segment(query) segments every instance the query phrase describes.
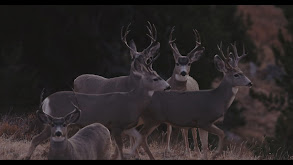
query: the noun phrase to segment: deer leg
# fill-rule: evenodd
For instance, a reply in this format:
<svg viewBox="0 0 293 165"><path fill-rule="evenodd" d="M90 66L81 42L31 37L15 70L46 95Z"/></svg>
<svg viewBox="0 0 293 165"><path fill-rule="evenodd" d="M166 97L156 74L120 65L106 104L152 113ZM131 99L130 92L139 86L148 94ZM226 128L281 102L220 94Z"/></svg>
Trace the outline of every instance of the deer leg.
<svg viewBox="0 0 293 165"><path fill-rule="evenodd" d="M202 129L198 128L200 138L202 151L203 155L202 154L201 159L207 160L208 144L208 132Z"/></svg>
<svg viewBox="0 0 293 165"><path fill-rule="evenodd" d="M197 139L197 129L195 128L193 128L191 129L194 143L194 149L196 153L200 153L200 151Z"/></svg>
<svg viewBox="0 0 293 165"><path fill-rule="evenodd" d="M182 128L181 131L184 139L185 147L185 153L188 153L189 155L189 157L191 157L191 153L189 148L188 133L188 129Z"/></svg>
<svg viewBox="0 0 293 165"><path fill-rule="evenodd" d="M134 149L137 148L138 148L138 147L142 140L142 136L141 135L135 128L132 128L124 131L125 134L129 135L133 142L131 146L132 148L130 153L130 157L131 156L135 155L136 159L139 159L140 155L139 157L138 149Z"/></svg>
<svg viewBox="0 0 293 165"><path fill-rule="evenodd" d="M172 153L171 152L170 145L170 141L172 130L172 126L169 124L167 124L167 141L166 152Z"/></svg>
<svg viewBox="0 0 293 165"><path fill-rule="evenodd" d="M124 159L123 152L123 146L122 133L122 129L118 128L113 128L115 129L112 129L114 139L115 139L116 144L116 148L118 152L118 156L117 159L122 159L122 160Z"/></svg>
<svg viewBox="0 0 293 165"><path fill-rule="evenodd" d="M117 160L118 160L118 156L120 160L121 158L120 154L119 156L118 153L119 155L118 149L118 145L117 147L116 140L114 144L115 144L115 147L114 154L112 154L112 158L110 159ZM113 139L115 140L115 138Z"/></svg>
<svg viewBox="0 0 293 165"><path fill-rule="evenodd" d="M34 151L39 144L49 138L51 134L50 127L46 125L43 131L39 134L33 137L32 141L27 154L24 159L27 160L29 160L31 157Z"/></svg>
<svg viewBox="0 0 293 165"><path fill-rule="evenodd" d="M141 144L145 151L148 155L151 160L155 160L155 159L151 152L147 143L147 138L153 131L153 130L159 126L159 123L154 124L154 122L150 122L148 123L144 122L143 128L140 131L141 136L142 134L142 139Z"/></svg>
<svg viewBox="0 0 293 165"><path fill-rule="evenodd" d="M223 130L219 129L218 127L213 124L207 127L201 128L203 129L218 136L219 140L218 145L218 147L216 151L212 157L213 160L215 158L222 152L223 148L223 143L225 135Z"/></svg>

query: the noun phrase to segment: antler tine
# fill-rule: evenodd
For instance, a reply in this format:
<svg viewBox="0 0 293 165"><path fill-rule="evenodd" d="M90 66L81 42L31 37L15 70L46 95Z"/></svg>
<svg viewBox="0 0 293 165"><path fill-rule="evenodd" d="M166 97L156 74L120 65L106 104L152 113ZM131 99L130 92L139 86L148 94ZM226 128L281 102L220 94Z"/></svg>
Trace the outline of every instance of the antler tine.
<svg viewBox="0 0 293 165"><path fill-rule="evenodd" d="M226 57L223 52L222 49L222 42L221 40L220 47L218 46L220 45L217 45L218 49L220 52L223 58L227 68L232 69L233 68L229 62L229 57ZM229 47L228 45L227 52L229 52Z"/></svg>
<svg viewBox="0 0 293 165"><path fill-rule="evenodd" d="M230 54L231 56L230 47L228 45L227 50L227 55L229 59Z"/></svg>
<svg viewBox="0 0 293 165"><path fill-rule="evenodd" d="M197 30L195 29L193 29L193 31L196 37L196 41L197 45L201 45L201 39L199 34Z"/></svg>
<svg viewBox="0 0 293 165"><path fill-rule="evenodd" d="M176 38L172 40L172 35L175 29L175 26L173 26L170 33L169 38L169 44L172 49L176 54L180 55L179 51L177 50L179 49L174 48L173 43L176 44L174 43L176 39Z"/></svg>
<svg viewBox="0 0 293 165"><path fill-rule="evenodd" d="M77 110L81 111L81 109L71 101L71 103L75 108Z"/></svg>
<svg viewBox="0 0 293 165"><path fill-rule="evenodd" d="M173 26L171 30L171 32L169 36L169 43L172 47L172 43L175 42L176 38L173 40L172 39L172 35L175 29L175 26Z"/></svg>
<svg viewBox="0 0 293 165"><path fill-rule="evenodd" d="M217 47L225 61L227 59L222 50L222 42L221 40L220 46L220 48L218 44Z"/></svg>
<svg viewBox="0 0 293 165"><path fill-rule="evenodd" d="M239 58L237 49L236 44L236 40L233 45L231 42L231 44L234 52L234 56L237 61L238 59Z"/></svg>
<svg viewBox="0 0 293 165"><path fill-rule="evenodd" d="M152 27L151 23L148 21L147 21L149 26L150 27L146 26L148 30L149 34L146 34L147 36L151 38L151 40L150 45L144 50L147 50L151 47L154 42L156 42L157 32L157 31L154 24L153 25ZM153 33L153 26L154 28L155 32Z"/></svg>
<svg viewBox="0 0 293 165"><path fill-rule="evenodd" d="M194 53L199 46L201 45L201 41L200 36L197 30L195 29L193 29L194 34L196 38L196 44L194 48L192 49L190 53L188 53L188 56Z"/></svg>
<svg viewBox="0 0 293 165"><path fill-rule="evenodd" d="M243 42L243 50L242 54L240 58L241 59L246 56L247 56L248 53L245 53L245 47Z"/></svg>
<svg viewBox="0 0 293 165"><path fill-rule="evenodd" d="M124 26L122 26L121 31L121 39L129 49L136 52L136 51L129 46L127 42L126 38L130 31L131 30L128 30L131 24L132 23L129 23L125 31L124 36L123 33Z"/></svg>
<svg viewBox="0 0 293 165"><path fill-rule="evenodd" d="M45 88L43 88L41 93L40 98L39 110L43 109L42 108L43 96L44 96Z"/></svg>
<svg viewBox="0 0 293 165"><path fill-rule="evenodd" d="M157 38L157 30L154 24L153 23L153 27L155 32L155 41Z"/></svg>
<svg viewBox="0 0 293 165"><path fill-rule="evenodd" d="M241 56L239 56L237 50L236 46L236 42L235 40L234 44L231 44L233 48L234 52L234 61L235 65L238 65L239 61L244 57L248 54L245 54L245 48L243 43L243 52Z"/></svg>
<svg viewBox="0 0 293 165"><path fill-rule="evenodd" d="M149 32L149 34L145 34L151 38L151 44L156 41L157 35L157 31L154 24L152 26L151 23L148 21L147 21L149 25L149 26L150 27L146 26ZM154 35L153 32L153 27L154 29Z"/></svg>

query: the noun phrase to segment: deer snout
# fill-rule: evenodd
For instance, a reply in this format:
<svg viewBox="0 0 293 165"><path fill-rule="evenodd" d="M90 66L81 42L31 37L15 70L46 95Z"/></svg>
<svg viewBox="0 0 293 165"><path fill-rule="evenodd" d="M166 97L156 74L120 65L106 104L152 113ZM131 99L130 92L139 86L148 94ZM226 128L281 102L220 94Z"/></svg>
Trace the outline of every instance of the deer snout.
<svg viewBox="0 0 293 165"><path fill-rule="evenodd" d="M62 134L62 132L58 131L56 133L55 131L55 136L60 137Z"/></svg>
<svg viewBox="0 0 293 165"><path fill-rule="evenodd" d="M164 91L172 89L171 88L171 86L169 86L165 88Z"/></svg>
<svg viewBox="0 0 293 165"><path fill-rule="evenodd" d="M253 84L254 83L250 82L246 85L250 88L251 88Z"/></svg>
<svg viewBox="0 0 293 165"><path fill-rule="evenodd" d="M186 71L182 71L180 74L183 76L185 76L187 74Z"/></svg>

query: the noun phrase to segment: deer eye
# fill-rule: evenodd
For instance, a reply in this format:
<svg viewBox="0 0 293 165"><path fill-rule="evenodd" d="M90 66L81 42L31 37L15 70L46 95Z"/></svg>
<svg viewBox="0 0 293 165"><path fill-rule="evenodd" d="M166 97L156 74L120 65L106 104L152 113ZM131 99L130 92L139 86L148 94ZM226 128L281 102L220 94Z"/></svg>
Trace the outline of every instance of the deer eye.
<svg viewBox="0 0 293 165"><path fill-rule="evenodd" d="M179 63L176 63L176 66L179 66Z"/></svg>
<svg viewBox="0 0 293 165"><path fill-rule="evenodd" d="M66 127L66 124L63 124L63 127Z"/></svg>
<svg viewBox="0 0 293 165"><path fill-rule="evenodd" d="M154 78L153 81L158 81L159 79L158 78Z"/></svg>
<svg viewBox="0 0 293 165"><path fill-rule="evenodd" d="M238 74L234 74L234 77L237 78L241 75Z"/></svg>
<svg viewBox="0 0 293 165"><path fill-rule="evenodd" d="M190 64L192 63L188 63L188 66L192 65Z"/></svg>
<svg viewBox="0 0 293 165"><path fill-rule="evenodd" d="M55 127L55 124L51 124L51 127Z"/></svg>

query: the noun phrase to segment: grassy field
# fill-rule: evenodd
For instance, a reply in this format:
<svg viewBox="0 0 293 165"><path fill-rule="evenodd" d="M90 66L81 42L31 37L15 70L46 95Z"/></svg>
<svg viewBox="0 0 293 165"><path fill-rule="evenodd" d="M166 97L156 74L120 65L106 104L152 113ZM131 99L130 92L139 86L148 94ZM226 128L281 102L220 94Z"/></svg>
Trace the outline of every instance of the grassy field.
<svg viewBox="0 0 293 165"><path fill-rule="evenodd" d="M31 114L26 114L18 115L6 114L1 116L0 121L0 160L19 160L23 158L27 152L30 145L31 140L33 136L40 132L42 128L37 126L40 124L33 113ZM175 131L174 134L177 138L172 137L173 139L171 142L171 153L166 153L165 150L166 144L164 140L165 138L165 133L160 132L156 129L153 134L149 138L149 142L150 148L153 154L157 160L196 160L200 159L200 154L191 151L192 155L190 157L188 153L184 153L184 144L182 139ZM277 154L273 154L263 155L256 154L256 149L260 146L259 143L253 143L248 141L244 141L235 143L226 139L223 153L215 159L222 160L261 160L284 159L282 153ZM46 160L49 149L49 142L47 141L38 146L33 154L31 159L36 160ZM149 160L149 158L142 148L139 150L140 154L140 159L145 160ZM126 156L130 149L128 145L128 138L125 138L125 147L124 152ZM215 150L212 146L210 146L211 150L208 154L208 159L210 159L212 154ZM114 146L112 146L112 150L114 154ZM293 156L289 157L289 159L293 160ZM135 159L133 158L127 158L130 159Z"/></svg>
<svg viewBox="0 0 293 165"><path fill-rule="evenodd" d="M30 141L26 140L12 140L8 138L0 137L0 160L18 160L22 159L25 155L30 145ZM179 143L182 145L172 145L172 153L165 153L165 147L163 144L159 144L156 142L150 143L150 148L154 155L157 160L190 160L188 159L195 160L200 159L200 155L193 152L192 157L189 157L189 155L184 153L184 147L183 143ZM261 158L253 155L253 153L243 146L230 146L216 159L223 160L257 160ZM31 159L34 160L46 160L49 149L49 142L45 142L37 147ZM142 149L140 149L140 159L144 160L148 160L148 157ZM129 153L129 148L124 149L125 154ZM212 153L212 150L209 154L209 158ZM114 147L112 147L113 152L114 154ZM128 159L133 159L132 157Z"/></svg>

